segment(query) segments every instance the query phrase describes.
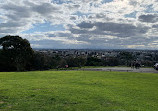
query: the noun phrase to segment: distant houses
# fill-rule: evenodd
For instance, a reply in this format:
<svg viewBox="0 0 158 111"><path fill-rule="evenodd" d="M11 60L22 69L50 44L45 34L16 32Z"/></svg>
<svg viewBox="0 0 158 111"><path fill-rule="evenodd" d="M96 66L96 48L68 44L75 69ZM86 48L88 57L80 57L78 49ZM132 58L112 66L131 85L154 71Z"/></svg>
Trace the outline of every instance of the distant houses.
<svg viewBox="0 0 158 111"><path fill-rule="evenodd" d="M72 57L85 57L83 58L92 57L97 58L102 60L106 60L107 61L113 59L118 59L120 61L120 65L127 64L125 65L130 64L130 61L136 60L140 61L143 65L148 66L153 66L154 63L158 62L158 51L156 50L102 50L82 49L37 49L39 50L35 50L35 51L46 54L50 56L55 56L57 55L63 58Z"/></svg>

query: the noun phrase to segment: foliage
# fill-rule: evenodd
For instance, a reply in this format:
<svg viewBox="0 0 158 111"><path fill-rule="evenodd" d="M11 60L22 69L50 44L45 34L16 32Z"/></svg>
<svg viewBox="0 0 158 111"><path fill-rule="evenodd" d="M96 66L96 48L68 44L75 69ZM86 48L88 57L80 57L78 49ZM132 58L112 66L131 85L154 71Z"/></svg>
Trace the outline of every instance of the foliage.
<svg viewBox="0 0 158 111"><path fill-rule="evenodd" d="M130 66L131 62L137 59L133 56L132 55L130 52L121 52L118 58L120 61L120 65L123 65Z"/></svg>
<svg viewBox="0 0 158 111"><path fill-rule="evenodd" d="M12 71L16 70L16 69L12 63L11 65L11 59L7 56L9 55L6 55L1 49L0 51L0 71Z"/></svg>
<svg viewBox="0 0 158 111"><path fill-rule="evenodd" d="M95 57L89 57L88 56L86 65L89 66L101 66L102 64L101 59L99 59Z"/></svg>
<svg viewBox="0 0 158 111"><path fill-rule="evenodd" d="M69 57L66 59L67 63L70 67L80 67L85 66L86 62L87 62L86 59L87 58L79 57L70 57L72 56Z"/></svg>
<svg viewBox="0 0 158 111"><path fill-rule="evenodd" d="M9 70L17 69L15 70L19 71L23 71L26 70L30 68L31 62L30 64L33 55L33 51L31 47L30 48L30 43L25 39L20 38L22 37L16 36L9 36L11 35L0 38L0 44L2 47L1 55L1 59L3 59L2 65L3 63L7 63L6 64L4 64L12 68L8 69Z"/></svg>

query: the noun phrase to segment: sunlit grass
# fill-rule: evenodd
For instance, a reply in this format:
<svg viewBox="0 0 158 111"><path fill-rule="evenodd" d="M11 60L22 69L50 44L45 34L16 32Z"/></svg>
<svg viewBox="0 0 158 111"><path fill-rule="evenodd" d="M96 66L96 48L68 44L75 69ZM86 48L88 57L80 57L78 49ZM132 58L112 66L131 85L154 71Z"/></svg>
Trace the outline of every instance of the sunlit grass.
<svg viewBox="0 0 158 111"><path fill-rule="evenodd" d="M146 73L141 73L119 72L112 72L90 71L34 71L32 72L0 72L0 110L5 111L158 111L158 74Z"/></svg>

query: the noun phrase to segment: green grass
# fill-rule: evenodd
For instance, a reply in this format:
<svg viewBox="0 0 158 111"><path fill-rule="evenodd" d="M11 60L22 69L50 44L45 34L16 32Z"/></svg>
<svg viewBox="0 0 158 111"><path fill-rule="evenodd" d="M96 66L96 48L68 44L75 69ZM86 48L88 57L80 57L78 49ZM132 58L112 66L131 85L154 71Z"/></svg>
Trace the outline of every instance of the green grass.
<svg viewBox="0 0 158 111"><path fill-rule="evenodd" d="M158 111L158 74L146 73L109 72L93 71L34 71L32 72L0 72L0 110L3 111Z"/></svg>

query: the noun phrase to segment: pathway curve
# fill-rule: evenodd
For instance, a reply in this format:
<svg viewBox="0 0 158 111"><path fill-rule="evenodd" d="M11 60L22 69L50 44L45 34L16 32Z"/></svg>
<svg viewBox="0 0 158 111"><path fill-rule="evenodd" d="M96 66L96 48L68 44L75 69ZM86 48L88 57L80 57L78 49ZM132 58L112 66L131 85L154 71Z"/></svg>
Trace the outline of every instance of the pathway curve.
<svg viewBox="0 0 158 111"><path fill-rule="evenodd" d="M158 73L158 71L153 68L145 68L133 69L129 67L106 67L108 68L105 67L103 68L85 68L80 70L84 70L95 71L114 71L127 72L136 72L149 73Z"/></svg>

